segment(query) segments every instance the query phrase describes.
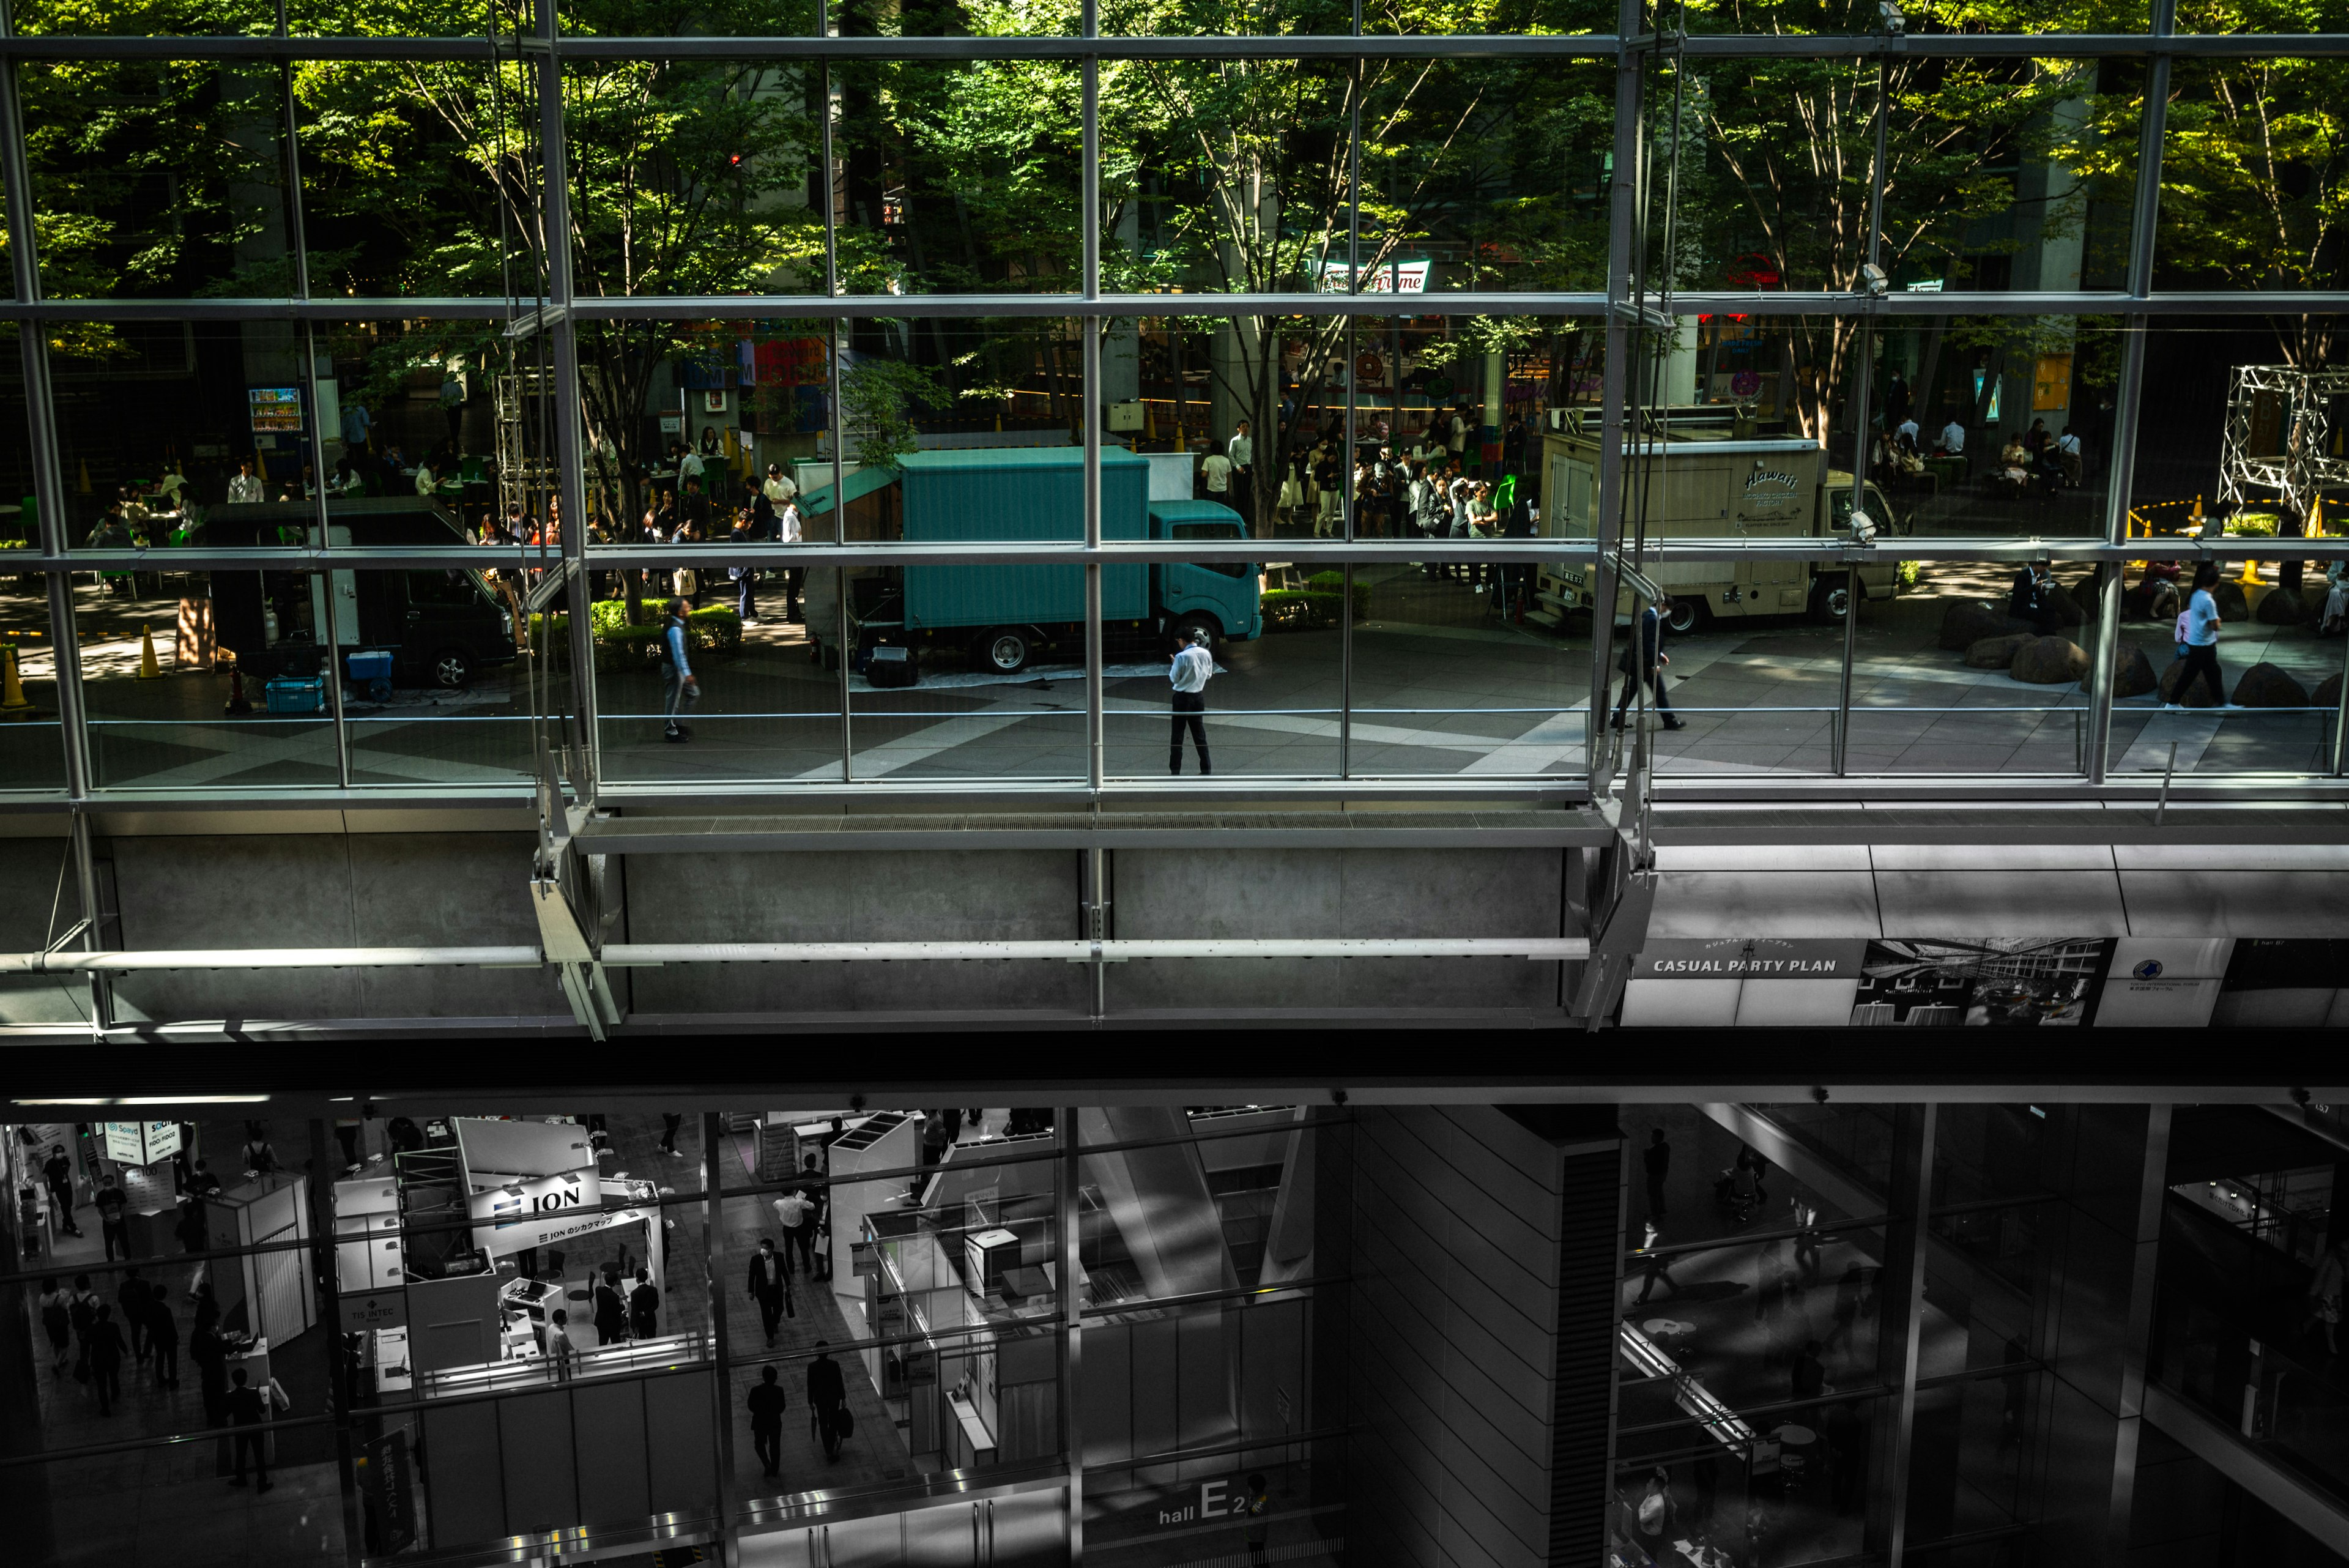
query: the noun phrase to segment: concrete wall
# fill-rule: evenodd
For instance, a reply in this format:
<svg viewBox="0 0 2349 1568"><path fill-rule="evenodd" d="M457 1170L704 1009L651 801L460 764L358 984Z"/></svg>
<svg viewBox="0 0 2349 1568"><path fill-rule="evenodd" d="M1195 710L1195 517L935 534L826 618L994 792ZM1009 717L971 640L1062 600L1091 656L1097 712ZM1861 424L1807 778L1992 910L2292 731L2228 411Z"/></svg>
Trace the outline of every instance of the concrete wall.
<svg viewBox="0 0 2349 1568"><path fill-rule="evenodd" d="M1561 931L1562 850L1391 850L1198 851L1118 851L1111 873L1112 932L1122 938L1552 937L1584 934L1579 924ZM1553 1010L1557 1006L1559 965L1498 960L1253 961L1128 963L1110 970L1108 999L1112 1013L1179 1014L1188 1011L1243 1008L1320 1014L1350 1009Z"/></svg>
<svg viewBox="0 0 2349 1568"><path fill-rule="evenodd" d="M123 945L129 949L537 944L538 933L526 890L534 837L516 833L119 836L99 841L98 853L110 867ZM538 971L455 969L383 969L285 971L161 971L122 976L114 985L117 1016L124 1021L253 1018L571 1017L553 981Z"/></svg>
<svg viewBox="0 0 2349 1568"><path fill-rule="evenodd" d="M96 841L101 885L119 923L107 937L132 950L538 943L526 888L534 836L481 822L450 832L426 813L383 820L315 812L271 822L193 816L116 825ZM1084 856L1073 849L644 855L616 859L607 894L621 910L609 940L685 943L864 940L1066 940L1081 936ZM1581 929L1561 917L1563 851L1129 850L1110 857L1111 929L1121 938L1553 936ZM1092 1015L1092 974L1084 964L1025 962L688 965L610 971L615 995L632 1020L714 1022L781 1015L810 1023L993 1015L997 1022L1083 1023ZM1557 1016L1560 965L1501 959L1121 963L1107 973L1109 1015L1149 1019L1246 1012L1275 1018L1427 1016L1523 1023ZM115 982L116 1015L122 1022L571 1017L552 978L524 971L406 970L147 972ZM0 950L38 950L65 839L0 836ZM73 1023L82 1017L83 984L44 980L0 981L0 1024Z"/></svg>

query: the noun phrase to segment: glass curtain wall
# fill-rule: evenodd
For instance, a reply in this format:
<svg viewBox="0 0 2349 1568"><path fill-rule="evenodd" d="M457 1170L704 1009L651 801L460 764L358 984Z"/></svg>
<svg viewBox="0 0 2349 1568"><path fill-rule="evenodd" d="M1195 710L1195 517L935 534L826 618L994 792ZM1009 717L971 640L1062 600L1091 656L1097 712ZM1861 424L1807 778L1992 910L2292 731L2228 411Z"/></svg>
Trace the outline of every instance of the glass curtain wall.
<svg viewBox="0 0 2349 1568"><path fill-rule="evenodd" d="M260 40L169 15L26 14L11 48L9 431L1 484L45 570L13 574L8 623L36 721L52 683L60 765L37 736L4 783L28 791L517 786L549 749L614 785L1158 787L1158 732L1226 778L1491 787L1637 765L1678 777L2333 775L2342 763L2338 565L2322 545L2343 483L2337 184L2318 126L2337 61L2312 44L2273 58L2205 53L2195 19L2168 4L1968 18L1630 9L1448 16L1438 60L1401 16L1298 16L1294 48L1237 47L1234 19L1194 12L695 15L689 48L592 6L366 16L366 49ZM2220 623L2215 680L2173 635L2204 567ZM136 30L187 43L119 59L50 41ZM669 675L666 606L681 597L691 684ZM1203 691L1174 689L1172 657L1195 646ZM2239 106L2271 100L2298 130L2282 137ZM967 59L958 36L1038 39Z"/></svg>

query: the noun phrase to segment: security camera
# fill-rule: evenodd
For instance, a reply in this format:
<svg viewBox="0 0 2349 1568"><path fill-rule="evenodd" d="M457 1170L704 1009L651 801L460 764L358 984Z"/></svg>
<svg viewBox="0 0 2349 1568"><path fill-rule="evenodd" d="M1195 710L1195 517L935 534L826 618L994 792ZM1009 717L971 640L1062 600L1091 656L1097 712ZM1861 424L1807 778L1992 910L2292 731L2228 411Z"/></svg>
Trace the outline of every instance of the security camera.
<svg viewBox="0 0 2349 1568"><path fill-rule="evenodd" d="M1893 0L1879 0L1878 10L1888 35L1899 36L1905 33L1906 22L1905 15Z"/></svg>
<svg viewBox="0 0 2349 1568"><path fill-rule="evenodd" d="M1889 277L1883 268L1873 263L1862 264L1858 271L1858 287L1855 292L1864 292L1868 297L1882 298L1889 291Z"/></svg>
<svg viewBox="0 0 2349 1568"><path fill-rule="evenodd" d="M1864 512L1855 511L1850 519L1850 535L1853 544L1860 545L1869 545L1875 542L1878 527L1876 522Z"/></svg>

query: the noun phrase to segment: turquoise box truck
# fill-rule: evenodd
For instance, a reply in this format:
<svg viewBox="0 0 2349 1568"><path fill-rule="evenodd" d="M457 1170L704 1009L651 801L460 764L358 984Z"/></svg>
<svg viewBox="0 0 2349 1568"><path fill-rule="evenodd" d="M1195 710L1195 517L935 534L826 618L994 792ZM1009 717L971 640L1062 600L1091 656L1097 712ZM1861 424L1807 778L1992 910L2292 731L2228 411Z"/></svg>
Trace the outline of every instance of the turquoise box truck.
<svg viewBox="0 0 2349 1568"><path fill-rule="evenodd" d="M1084 570L1081 566L1008 563L852 568L847 586L852 656L864 656L877 645L964 653L977 670L1015 674L1048 650L1081 657L1084 641ZM1082 451L1073 446L921 452L907 455L896 471L862 471L848 480L849 536L925 544L1083 539ZM1254 563L1112 563L1102 573L1105 640L1166 648L1202 627L1216 640L1254 639L1261 633L1260 568ZM1176 540L1228 541L1248 537L1245 521L1232 509L1208 501L1149 501L1147 460L1119 446L1102 451L1102 531L1104 541ZM820 517L833 506L829 486L809 493L802 511ZM833 628L811 615L811 634L821 639Z"/></svg>

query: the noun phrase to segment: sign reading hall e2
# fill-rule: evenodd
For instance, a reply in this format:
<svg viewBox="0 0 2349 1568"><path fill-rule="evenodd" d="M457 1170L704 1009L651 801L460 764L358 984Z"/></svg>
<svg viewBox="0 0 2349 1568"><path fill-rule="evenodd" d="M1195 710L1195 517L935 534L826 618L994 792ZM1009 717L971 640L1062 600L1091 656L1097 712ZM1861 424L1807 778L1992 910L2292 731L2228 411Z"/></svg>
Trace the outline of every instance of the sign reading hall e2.
<svg viewBox="0 0 2349 1568"><path fill-rule="evenodd" d="M1195 1499L1183 1493L1169 1501L1172 1505L1157 1510L1157 1523L1163 1527L1194 1524L1246 1513L1248 1499L1245 1478L1230 1477L1201 1483L1196 1489Z"/></svg>

